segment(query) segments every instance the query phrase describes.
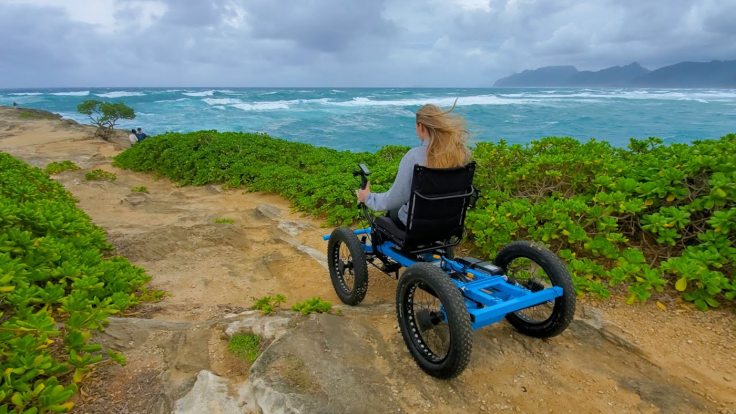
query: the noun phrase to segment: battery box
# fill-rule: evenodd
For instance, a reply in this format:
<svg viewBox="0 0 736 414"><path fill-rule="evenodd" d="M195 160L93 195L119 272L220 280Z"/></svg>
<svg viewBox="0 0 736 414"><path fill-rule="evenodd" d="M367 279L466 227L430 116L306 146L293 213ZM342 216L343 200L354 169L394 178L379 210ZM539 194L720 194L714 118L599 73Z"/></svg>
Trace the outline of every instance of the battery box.
<svg viewBox="0 0 736 414"><path fill-rule="evenodd" d="M497 276L504 275L504 272L502 268L493 264L489 262L470 257L462 257L460 258L456 258L454 261L461 265L470 269L481 271L487 273L491 275Z"/></svg>

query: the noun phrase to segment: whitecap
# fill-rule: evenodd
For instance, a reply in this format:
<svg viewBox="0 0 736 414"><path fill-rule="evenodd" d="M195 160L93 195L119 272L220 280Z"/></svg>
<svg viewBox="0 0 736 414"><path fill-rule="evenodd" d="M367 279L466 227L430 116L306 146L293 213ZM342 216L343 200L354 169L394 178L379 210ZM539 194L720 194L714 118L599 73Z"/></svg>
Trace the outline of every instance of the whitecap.
<svg viewBox="0 0 736 414"><path fill-rule="evenodd" d="M504 94L498 95L507 98L515 98L548 99L552 98L562 100L572 100L576 98L595 99L616 99L639 100L690 100L702 102L698 100L727 102L736 99L736 92L732 91L700 90L690 91L680 90L593 90L588 89L584 92L563 93L555 94L526 93Z"/></svg>
<svg viewBox="0 0 736 414"><path fill-rule="evenodd" d="M415 118L416 116L417 115L413 112L404 108L398 107L393 113L397 116L405 117L410 118Z"/></svg>
<svg viewBox="0 0 736 414"><path fill-rule="evenodd" d="M161 90L151 91L151 93L156 94L171 93L180 92L184 90L175 89L171 89L169 90Z"/></svg>
<svg viewBox="0 0 736 414"><path fill-rule="evenodd" d="M106 98L132 97L141 96L145 96L145 94L141 92L118 91L115 91L106 93L99 94L95 94L96 96Z"/></svg>
<svg viewBox="0 0 736 414"><path fill-rule="evenodd" d="M190 99L188 98L177 98L179 99L167 100L161 100L153 101L156 103L175 102L186 101Z"/></svg>
<svg viewBox="0 0 736 414"><path fill-rule="evenodd" d="M226 105L243 103L242 101L238 99L226 98L206 98L201 100L209 105Z"/></svg>
<svg viewBox="0 0 736 414"><path fill-rule="evenodd" d="M421 106L429 103L446 106L451 106L455 101L455 97L439 98L408 99L390 100L373 100L363 97L355 97L351 101L331 102L332 105L352 107L369 106ZM457 106L486 105L504 105L517 104L542 103L544 100L514 99L507 99L493 95L479 95L477 96L470 96L460 97L457 102Z"/></svg>
<svg viewBox="0 0 736 414"><path fill-rule="evenodd" d="M85 96L89 95L90 91L77 91L73 92L61 92L51 93L51 95L62 96Z"/></svg>
<svg viewBox="0 0 736 414"><path fill-rule="evenodd" d="M215 91L213 90L208 90L210 91L192 92L183 92L182 95L184 95L194 97L198 97L211 96L213 95Z"/></svg>
<svg viewBox="0 0 736 414"><path fill-rule="evenodd" d="M11 93L7 95L20 96L34 96L43 95L43 93L37 92L24 92L20 93Z"/></svg>
<svg viewBox="0 0 736 414"><path fill-rule="evenodd" d="M259 102L251 104L242 103L231 105L233 107L246 111L259 111L268 110L289 109L288 105L282 102Z"/></svg>

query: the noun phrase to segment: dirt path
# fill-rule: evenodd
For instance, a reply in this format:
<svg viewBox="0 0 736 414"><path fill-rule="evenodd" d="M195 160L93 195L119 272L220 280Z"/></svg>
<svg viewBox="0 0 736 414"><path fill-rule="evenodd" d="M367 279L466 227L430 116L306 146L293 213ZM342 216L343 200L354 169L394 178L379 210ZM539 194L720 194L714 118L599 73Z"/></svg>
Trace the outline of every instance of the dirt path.
<svg viewBox="0 0 736 414"><path fill-rule="evenodd" d="M469 368L457 381L438 382L417 371L397 332L392 307L396 282L372 271L368 296L360 309L344 309L346 318L337 318L333 330L352 328L336 337L328 337L326 348L355 340L354 349L363 349L370 354L348 352L338 364L369 365L388 395L396 397L395 407L402 412L496 412L605 413L736 412L736 319L731 309L699 313L675 300L665 301L666 311L650 303L626 307L619 298L603 303L585 301L579 304L579 319L567 333L547 341L524 338L504 323L476 332L474 354ZM163 304L141 309L162 322L210 322L250 305L255 298L278 293L286 294L289 304L317 295L338 304L321 257L326 249L320 237L331 230L320 228L321 222L290 211L288 202L279 196L222 189L218 186L178 187L165 179L156 180L151 176L113 168L111 157L124 148L125 141L112 144L92 138L89 128L59 121L19 119L14 110L0 107L0 149L38 167L69 158L83 169L54 176L80 200L79 206L107 231L118 252L153 275L152 286L173 293ZM120 400L152 398L144 388L124 387L125 382L140 382L142 373L154 365L161 369L172 361L165 355L196 341L207 358L206 363L177 365L183 389L191 386L195 374L205 367L222 376L240 378L248 371L228 356L218 330L198 328L174 340L172 335L140 340L150 348L126 350L131 362L125 369L100 371L102 382L115 378L117 391L95 385L93 389L119 395L121 399L106 406L83 403L79 412L160 412L122 409ZM87 182L83 173L97 167L118 174L115 182ZM147 186L149 194L130 192L136 186ZM233 224L215 224L217 218L233 219Z"/></svg>

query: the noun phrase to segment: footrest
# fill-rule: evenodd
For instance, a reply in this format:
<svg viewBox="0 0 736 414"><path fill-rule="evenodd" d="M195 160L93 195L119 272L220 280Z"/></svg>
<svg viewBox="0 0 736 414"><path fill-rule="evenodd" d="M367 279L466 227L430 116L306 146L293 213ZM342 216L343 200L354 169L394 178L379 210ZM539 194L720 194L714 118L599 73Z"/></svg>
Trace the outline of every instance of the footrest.
<svg viewBox="0 0 736 414"><path fill-rule="evenodd" d="M384 272L387 273L396 272L401 269L402 266L399 263L395 262L391 262L389 263L383 263L383 264L379 269Z"/></svg>

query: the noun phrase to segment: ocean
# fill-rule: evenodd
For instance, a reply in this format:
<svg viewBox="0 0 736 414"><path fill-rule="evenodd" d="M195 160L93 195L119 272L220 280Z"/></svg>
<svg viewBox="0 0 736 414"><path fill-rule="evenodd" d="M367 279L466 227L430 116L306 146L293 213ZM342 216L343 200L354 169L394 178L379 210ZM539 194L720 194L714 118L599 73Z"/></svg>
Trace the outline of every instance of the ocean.
<svg viewBox="0 0 736 414"><path fill-rule="evenodd" d="M595 139L608 141L614 146L625 147L631 138L643 139L653 136L672 142L682 143L703 139L716 139L729 133L736 133L736 90L664 89L527 88L521 89L416 89L386 88L382 89L278 88L82 88L78 89L0 89L0 105L12 105L14 100L22 107L41 109L61 114L63 117L85 123L85 116L76 113L76 105L86 99L123 102L136 110L137 119L119 122L119 128L141 127L149 136L170 131L184 132L200 130L263 132L275 137L343 150L374 151L385 145L418 145L414 124L414 112L423 104L433 103L447 109L458 99L456 112L467 119L473 141L500 141L522 144L548 136L567 136L582 140Z"/></svg>

